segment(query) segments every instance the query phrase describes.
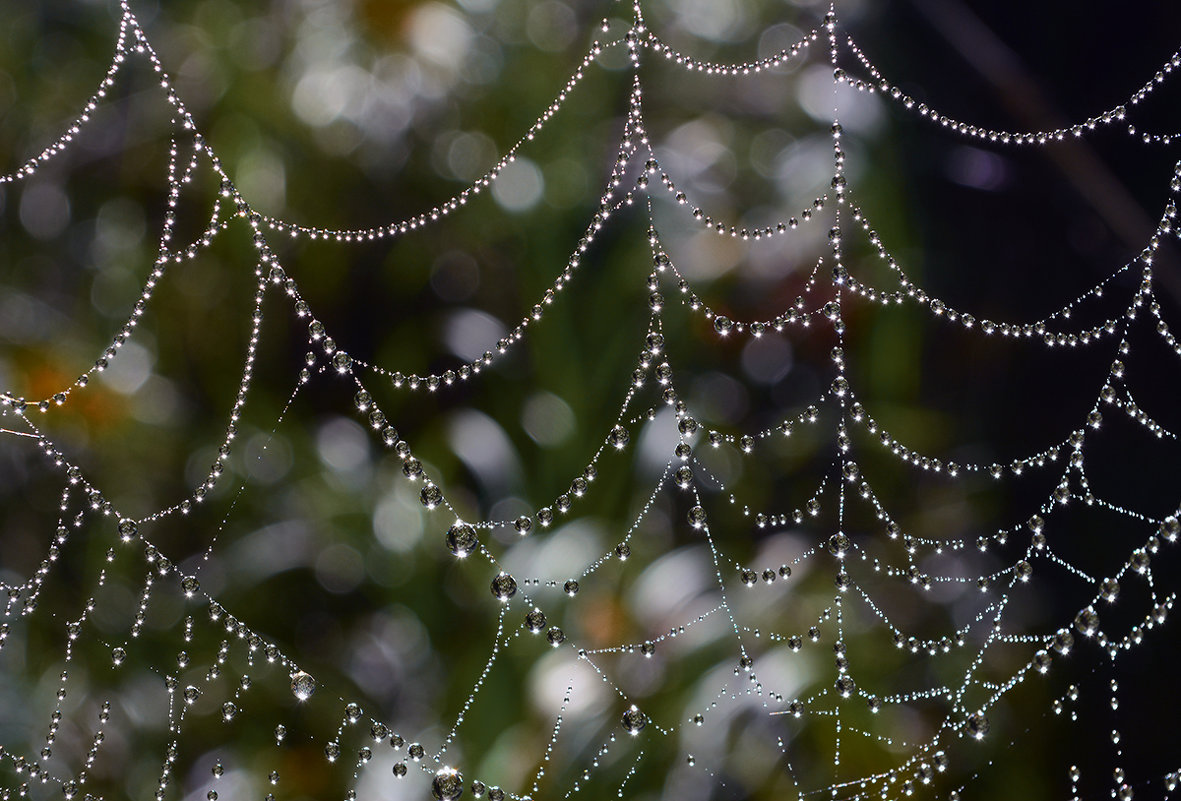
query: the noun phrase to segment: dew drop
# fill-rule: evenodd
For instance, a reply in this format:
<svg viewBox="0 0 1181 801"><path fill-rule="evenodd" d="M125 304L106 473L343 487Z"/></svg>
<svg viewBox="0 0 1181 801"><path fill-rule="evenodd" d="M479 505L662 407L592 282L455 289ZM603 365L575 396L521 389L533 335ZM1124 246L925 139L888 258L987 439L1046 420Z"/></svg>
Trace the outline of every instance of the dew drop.
<svg viewBox="0 0 1181 801"><path fill-rule="evenodd" d="M436 484L427 484L420 492L420 500L423 506L428 510L432 510L442 503L443 497L441 489Z"/></svg>
<svg viewBox="0 0 1181 801"><path fill-rule="evenodd" d="M1150 558L1147 552L1143 549L1138 549L1133 552L1128 564L1136 573L1143 574L1147 572L1150 562Z"/></svg>
<svg viewBox="0 0 1181 801"><path fill-rule="evenodd" d="M981 712L977 712L969 715L966 725L966 730L970 737L977 740L982 740L988 733L990 729L990 723L987 717Z"/></svg>
<svg viewBox="0 0 1181 801"><path fill-rule="evenodd" d="M625 730L633 736L638 734L647 724L646 716L633 704L622 716L622 724Z"/></svg>
<svg viewBox="0 0 1181 801"><path fill-rule="evenodd" d="M1097 614L1092 608L1088 607L1077 613L1074 623L1077 630L1083 635L1088 637L1092 636L1097 632L1100 622Z"/></svg>
<svg viewBox="0 0 1181 801"><path fill-rule="evenodd" d="M1073 635L1069 630L1064 628L1058 631L1055 635L1053 642L1053 649L1060 654L1065 655L1069 653L1073 647L1074 643L1074 639Z"/></svg>
<svg viewBox="0 0 1181 801"><path fill-rule="evenodd" d="M500 602L506 602L516 594L517 588L517 584L514 578L507 573L501 572L492 580L490 587L492 593Z"/></svg>
<svg viewBox="0 0 1181 801"><path fill-rule="evenodd" d="M828 545L828 549L830 553L840 559L844 558L850 547L850 541L847 535L843 533L836 533L829 538Z"/></svg>
<svg viewBox="0 0 1181 801"><path fill-rule="evenodd" d="M474 551L478 544L478 537L474 527L466 523L457 522L447 530L445 537L446 545L453 555L460 558L464 558Z"/></svg>
<svg viewBox="0 0 1181 801"><path fill-rule="evenodd" d="M382 428L381 435L383 443L387 446L394 446L398 440L398 431L393 425L387 425Z"/></svg>
<svg viewBox="0 0 1181 801"><path fill-rule="evenodd" d="M119 522L118 527L119 535L122 542L126 543L130 542L136 538L138 534L138 529L137 524L134 520L128 519L124 519Z"/></svg>
<svg viewBox="0 0 1181 801"><path fill-rule="evenodd" d="M299 671L291 675L291 690L294 696L300 701L306 701L311 697L316 688L316 682L313 676L303 671Z"/></svg>
<svg viewBox="0 0 1181 801"><path fill-rule="evenodd" d="M437 772L432 782L431 791L434 798L440 801L454 801L462 795L463 789L463 780L461 774L449 767L445 767Z"/></svg>

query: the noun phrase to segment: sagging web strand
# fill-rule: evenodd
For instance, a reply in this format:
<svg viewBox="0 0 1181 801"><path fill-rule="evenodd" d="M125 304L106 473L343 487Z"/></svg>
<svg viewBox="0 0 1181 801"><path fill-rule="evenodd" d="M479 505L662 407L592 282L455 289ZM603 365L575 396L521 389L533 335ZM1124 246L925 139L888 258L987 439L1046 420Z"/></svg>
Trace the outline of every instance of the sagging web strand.
<svg viewBox="0 0 1181 801"><path fill-rule="evenodd" d="M227 636L209 670L214 678L233 650L284 667L297 697L308 699L317 685L293 658L202 589L197 574L185 574L147 535L154 523L192 510L219 482L251 389L267 293L281 292L308 326L309 355L284 412L307 384L338 374L356 384L355 406L382 442L400 457L406 479L421 483L421 504L456 516L443 541L456 557L478 556L489 564L492 595L501 601L491 653L446 738L434 753L396 733L391 723L369 719L373 741L387 742L430 775L436 797L453 797L464 781L443 759L461 733L464 720L503 652L534 633L576 654L620 699L620 728L642 741L705 723L707 709L682 722L657 720L633 704L601 663L606 654L644 656L713 617L725 618L732 633L740 682L719 688L716 699L754 698L769 715L834 721L834 781L825 788L795 788L801 798L823 792L830 797L887 797L926 785L948 765L947 749L959 739L987 736L990 710L1031 673L1048 671L1055 655L1071 652L1077 631L1105 650L1113 663L1167 620L1176 599L1155 589L1150 555L1178 536L1178 520L1125 509L1091 493L1085 473L1085 444L1108 408L1123 413L1159 438L1177 439L1137 404L1125 382L1130 329L1146 319L1172 350L1181 353L1155 295L1151 262L1162 243L1177 231L1172 199L1141 254L1071 302L1031 324L978 319L917 287L890 252L847 186L840 123L835 113L831 129L834 159L831 190L792 218L758 229L726 224L691 201L663 167L643 124L641 58L645 50L693 73L739 77L770 70L827 42L837 85L879 93L956 133L1003 144L1043 145L1119 123L1181 64L1176 53L1125 103L1063 129L1027 132L994 131L951 118L899 92L849 37L840 40L835 12L793 46L768 59L734 64L706 63L674 50L646 27L638 3L631 29L618 41L593 45L552 103L484 176L442 204L410 218L373 228L342 230L304 226L261 214L237 189L182 101L129 6L124 2L111 64L98 89L61 137L0 182L23 181L67 149L84 130L129 60L144 59L155 73L175 115L167 174L168 204L155 263L131 314L91 369L49 397L29 401L6 391L0 412L18 428L1 428L19 444L32 438L65 479L59 519L46 557L32 576L7 590L0 649L13 619L30 618L56 559L86 523L97 519L112 538L109 565L134 559L131 543L141 544L145 567L135 620L123 642L108 644L116 668L143 628L158 582L175 583L187 597L208 603L210 627L224 627ZM352 243L405 235L453 214L494 181L567 101L603 49L626 47L633 69L629 107L613 170L596 211L563 269L516 328L478 359L423 377L355 359L335 341L271 249L270 234ZM654 268L646 280L651 319L615 423L569 490L535 512L511 521L464 521L377 404L360 377L364 369L400 389L437 391L476 378L522 340L572 282L584 254L615 213L642 198L647 211ZM256 253L252 327L236 396L216 463L188 497L137 519L122 514L29 416L64 404L114 359L132 335L169 266L194 258L242 219L251 227ZM846 376L844 305L856 298L884 304L913 303L964 329L1070 347L1119 342L1090 412L1059 441L1007 463L962 464L915 452L884 429L866 409ZM664 342L662 282L671 280L684 307L711 320L718 336L756 336L814 325L830 325L837 334L832 385L813 402L770 428L748 432L704 431L678 388ZM583 649L544 615L544 590L559 586L571 597L598 571L631 555L630 542L659 497L675 485L691 502L684 525L697 532L711 554L720 604L649 641ZM831 269L819 260L795 303L770 320L737 321L716 312L681 274L661 244L648 198L656 175L661 186L703 226L721 236L755 240L789 233L830 207L836 220L829 234ZM655 385L673 414L680 441L634 522L619 542L572 577L512 577L482 531L510 526L523 535L548 526L592 494L599 459L632 443L635 428L657 419L656 410L631 410L644 388ZM1062 467L1056 487L1028 520L971 541L907 536L859 468L850 428L861 428L906 465L953 479L976 472L1003 479L1031 470ZM837 453L813 493L792 510L752 509L696 460L694 444L734 447L743 455L822 418L822 409L835 412ZM933 657L977 647L958 684L879 695L862 686L847 653L843 621L850 601L864 605L901 647ZM835 501L838 527L786 565L747 565L727 553L712 533L698 475L704 475L759 528L802 523ZM976 584L984 602L974 621L933 639L914 636L891 623L874 594L847 569L860 560L878 576L924 588L947 582ZM871 710L929 700L942 702L946 715L928 742L902 743L911 754L888 771L852 778L841 760L841 738L856 734L898 746L897 739L847 725L840 715L848 702L866 703ZM753 630L741 623L727 595L741 586L772 592L826 553L836 558L835 596L806 633ZM1123 517L1144 537L1109 577L1091 576L1056 553L1045 533L1056 510L1072 502L1096 506ZM1047 633L1012 633L1003 626L1014 589L1031 578L1035 566L1061 570L1094 590L1093 598L1067 625ZM834 641L836 676L831 685L800 698L763 685L747 642L762 637L797 652L827 635ZM57 782L68 799L85 790L89 772L102 752L111 704L105 701L81 771L56 764L51 754L70 687L68 672L63 671L42 755L0 753L29 783ZM1027 533L1031 542L1016 560L985 576L932 575L919 568L924 553L990 548ZM175 213L184 189L204 163L222 182L205 230L191 243L174 244ZM163 799L180 749L188 710L204 690L185 686L160 666L169 701L169 730L157 796ZM1142 280L1122 312L1096 327L1062 328L1078 305L1103 297L1116 277L1139 268ZM1103 629L1098 611L1129 581L1145 581L1152 601L1142 622L1121 636ZM865 236L897 280L897 288L877 288L850 274L842 261L842 239L852 231ZM880 521L885 539L902 545L899 562L884 561L844 533L845 506L865 502ZM1025 646L1029 660L1002 682L979 677L990 649L1000 643ZM112 567L102 567L82 613L64 625L64 661L70 664ZM345 758L341 743L364 715L357 703L346 704L340 726L323 747L329 762ZM517 798L553 794L541 768L524 795L471 781L472 794ZM219 707L226 721L234 719L251 684L245 677ZM595 765L629 744L612 736L597 750ZM848 51L870 79L851 77L838 62ZM1128 123L1127 134L1168 146L1171 134L1147 134ZM565 791L574 797L596 777L591 766ZM562 734L562 714L553 725L543 766ZM367 745L357 752L354 782L373 755ZM1114 792L1129 798L1132 786L1117 768ZM192 641L199 622L186 617L182 639ZM641 746L623 783L644 766ZM644 168L628 183L629 165L641 158ZM713 780L719 771L688 760ZM1174 193L1181 187L1181 165L1171 178ZM407 775L406 761L397 762L393 774ZM988 632L972 645L972 629ZM567 688L563 715L575 688Z"/></svg>

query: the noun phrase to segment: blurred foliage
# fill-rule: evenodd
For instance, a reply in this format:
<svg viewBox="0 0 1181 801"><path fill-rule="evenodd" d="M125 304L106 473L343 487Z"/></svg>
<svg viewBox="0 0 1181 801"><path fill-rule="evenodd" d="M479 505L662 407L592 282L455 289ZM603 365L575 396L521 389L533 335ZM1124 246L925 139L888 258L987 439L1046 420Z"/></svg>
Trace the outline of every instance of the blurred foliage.
<svg viewBox="0 0 1181 801"><path fill-rule="evenodd" d="M506 644L469 712L464 704L493 652L497 618L485 562L454 560L441 544L447 515L423 510L398 458L367 430L348 379L318 375L291 400L309 343L287 297L267 295L253 383L223 480L191 514L141 524L141 531L219 603L318 679L313 700L295 704L283 669L235 648L213 680L207 673L228 630L170 581L157 581L146 625L119 670L110 668L110 644L124 640L143 591L142 564L115 563L99 585L113 521L88 518L49 575L33 622L15 624L0 657L4 786L21 783L6 755L39 752L62 669L72 675L54 760L80 765L104 698L113 717L88 790L114 799L155 793L168 734L164 674L204 688L186 721L169 796L337 798L368 735L368 722L337 732L346 701L434 753L459 714L466 717L449 757L465 774L525 795L542 767L541 798L567 792L619 724L622 696L520 631L521 603L505 615ZM622 37L632 10L618 2L195 0L132 5L212 149L256 211L302 224L351 229L382 225L439 206L485 172L541 115L591 43ZM1104 131L1062 160L1021 148L982 149L867 95L841 97L849 180L857 200L913 279L982 317L1037 320L1135 256L1166 198L1173 154ZM627 652L596 657L604 675L674 733L648 738L634 779L632 744L617 741L582 794L604 799L624 783L632 798L780 798L795 790L784 764L807 791L892 766L945 712L919 703L874 719L852 710L844 725L888 732L879 739L845 736L840 767L832 766L833 725L771 716L738 682L733 634L719 604L709 549L683 523L688 499L669 490L656 499L631 539L632 558L595 574L574 600L551 588L530 588L571 640L590 650L659 640L652 660ZM348 245L266 234L316 316L353 357L407 374L443 371L488 349L538 302L583 238L615 159L632 81L625 52L608 49L496 185L447 218L404 237ZM552 502L584 468L614 422L647 328L648 219L643 196L611 219L540 323L477 380L436 393L409 392L360 369L357 373L464 518L508 520ZM17 397L44 398L84 372L130 313L151 271L167 203L168 105L149 68L137 60L68 151L26 183L0 187L0 386ZM187 497L215 460L250 340L256 257L247 226L239 220L194 260L169 265L133 337L107 371L36 422L122 513L140 519ZM911 306L892 308L848 302L849 378L880 421L913 449L965 461L1010 460L1060 440L1087 411L1110 354L1056 351L950 329ZM1101 22L1067 4L966 11L1010 46L1023 67L1006 87L989 86L985 53L959 52L928 3L838 3L843 24L909 93L987 126L1029 128L1011 101L1035 86L1071 121L1123 100L1177 46L1178 11L1148 3ZM645 123L663 164L696 203L738 226L764 225L807 209L831 180L831 73L822 41L805 58L756 77L724 78L685 72L647 53L643 67ZM665 338L678 383L703 427L732 432L768 427L812 401L831 382L831 330L797 329L761 340L721 339L666 286ZM115 3L6 3L0 35L0 169L11 170L58 135L107 68L120 12ZM833 461L836 417L743 460L733 448L699 452L718 547L741 564L788 564L836 530L835 506L804 525L756 531L740 510L800 508ZM713 308L739 319L774 317L794 301L826 247L832 204L790 236L749 243L704 231L655 185L650 199L663 247ZM995 738L960 755L939 795L970 779L965 797L1065 795L1069 762L1113 761L1105 736L1061 739L1049 704L1070 682L1100 686L1110 678L1094 649L1047 684L1018 688L992 719ZM592 561L625 537L669 456L668 411L632 426L632 449L604 455L592 490L554 530L523 541L509 528L480 532L517 572L563 583L552 568ZM911 473L867 439L860 465L911 533L972 538L1020 520L1053 486L1047 474L1004 486ZM647 24L674 47L711 62L767 57L817 25L827 6L805 0L662 0L645 6ZM62 477L26 439L6 438L0 456L0 581L36 571L58 518ZM1174 452L1127 437L1100 444L1092 482L1119 502L1165 514L1178 496ZM832 571L805 562L788 590L747 593L723 562L735 617L764 632L806 632L832 603ZM916 687L961 681L971 654L935 665L892 646L888 630L850 617L846 634L860 686ZM788 661L780 646L747 631L751 652L792 692L832 682L832 635ZM1080 590L1054 577L1014 595L1021 625L1042 631L1077 609ZM1152 378L1136 392L1162 423L1178 422L1176 366L1147 346L1139 364ZM963 624L964 607L905 589L889 596L890 614L939 631ZM423 775L391 779L395 752L381 746L357 786L360 798L427 797ZM200 233L221 184L203 161L176 209L180 241ZM1067 527L1099 565L1122 550L1103 539L1118 520L1080 511ZM1096 160L1131 205L1123 215L1088 199L1080 160ZM869 246L848 242L849 268L868 281L888 278ZM100 609L63 663L64 627L93 596ZM845 528L873 554L881 523L852 507ZM1146 687L1144 721L1177 711L1176 691ZM570 674L580 678L552 758L545 750ZM1177 92L1166 86L1145 113L1167 130ZM218 711L246 673L252 685L229 724ZM1175 769L1151 742L1123 764ZM1159 257L1175 314L1176 256L1170 243ZM1076 731L1108 731L1095 694ZM1152 646L1144 670L1171 669L1175 646ZM660 391L645 387L630 414L661 408ZM719 768L708 779L685 765L688 752ZM346 749L334 766L320 756L330 738ZM193 641L176 643L188 615L197 619ZM1028 655L991 664L1001 677ZM288 727L287 746L273 746L275 724ZM698 709L708 711L702 730L685 724Z"/></svg>

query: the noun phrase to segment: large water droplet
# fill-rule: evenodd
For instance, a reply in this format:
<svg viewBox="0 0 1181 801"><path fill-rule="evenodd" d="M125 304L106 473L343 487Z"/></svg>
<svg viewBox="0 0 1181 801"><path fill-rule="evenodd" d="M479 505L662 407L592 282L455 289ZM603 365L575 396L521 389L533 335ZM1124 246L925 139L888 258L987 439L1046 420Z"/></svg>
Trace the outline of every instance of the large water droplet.
<svg viewBox="0 0 1181 801"><path fill-rule="evenodd" d="M448 529L445 538L446 544L451 553L460 558L464 558L475 550L478 544L478 538L474 526L461 522L457 522Z"/></svg>
<svg viewBox="0 0 1181 801"><path fill-rule="evenodd" d="M1084 609L1077 614L1074 622L1077 630L1084 635L1089 637L1094 635L1099 627L1099 618L1096 612L1089 607Z"/></svg>
<svg viewBox="0 0 1181 801"><path fill-rule="evenodd" d="M828 544L828 548L831 554L842 560L850 548L850 540L844 533L838 532L830 537Z"/></svg>
<svg viewBox="0 0 1181 801"><path fill-rule="evenodd" d="M306 701L311 697L316 688L316 682L313 676L303 671L299 671L291 675L291 691L299 701Z"/></svg>
<svg viewBox="0 0 1181 801"><path fill-rule="evenodd" d="M138 533L138 528L136 522L130 519L124 519L119 522L118 528L121 541L127 543L135 539Z"/></svg>
<svg viewBox="0 0 1181 801"><path fill-rule="evenodd" d="M969 715L966 725L966 730L970 737L977 740L982 740L988 733L990 729L990 723L987 717L981 712L977 712Z"/></svg>
<svg viewBox="0 0 1181 801"><path fill-rule="evenodd" d="M646 716L633 704L622 716L622 724L627 732L632 735L636 735L646 726L647 722Z"/></svg>
<svg viewBox="0 0 1181 801"><path fill-rule="evenodd" d="M437 773L432 781L431 792L433 797L441 801L454 801L462 795L463 789L463 780L461 774L449 767L444 767Z"/></svg>
<svg viewBox="0 0 1181 801"><path fill-rule="evenodd" d="M423 506L429 510L436 508L443 500L443 495L441 490L436 484L427 484L420 492L420 500Z"/></svg>
<svg viewBox="0 0 1181 801"><path fill-rule="evenodd" d="M502 602L506 602L516 594L517 588L517 584L515 580L511 575L502 572L495 577L491 583L491 591L494 596Z"/></svg>

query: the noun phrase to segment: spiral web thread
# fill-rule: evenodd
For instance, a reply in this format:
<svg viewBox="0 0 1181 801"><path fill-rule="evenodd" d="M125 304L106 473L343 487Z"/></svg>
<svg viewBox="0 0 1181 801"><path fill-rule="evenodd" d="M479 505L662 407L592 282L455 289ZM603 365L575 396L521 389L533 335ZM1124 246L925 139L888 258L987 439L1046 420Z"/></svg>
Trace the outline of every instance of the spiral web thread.
<svg viewBox="0 0 1181 801"><path fill-rule="evenodd" d="M173 114L168 203L175 210L198 170L211 167L221 183L205 231L189 244L174 242L175 213L166 214L156 264L130 316L90 370L42 399L2 394L5 447L27 449L33 442L61 478L61 518L48 529L45 558L35 573L7 583L0 650L22 640L22 629L39 623L61 642L62 669L41 749L6 742L0 756L9 771L0 797L91 797L112 735L133 723L102 696L78 704L79 673L121 670L131 657L148 665L156 680L154 703L167 708L167 727L156 754L158 797L300 797L299 781L259 767L284 749L310 747L320 770L338 769L328 798L394 793L528 798L624 796L645 770L668 771L670 794L684 793L685 782L724 793L754 792L736 775L757 772L773 797L832 798L958 797L998 764L971 756L976 741L1001 740L1000 759L1013 758L1022 745L1020 724L1000 732L994 719L1026 681L1066 660L1088 660L1092 676L1107 676L1114 727L1092 737L1111 740L1111 766L1099 772L1112 797L1168 796L1177 774L1133 775L1121 765L1118 669L1130 653L1162 636L1177 598L1153 561L1178 538L1178 510L1137 511L1092 493L1086 470L1088 445L1109 417L1125 417L1158 441L1178 439L1138 404L1126 382L1133 329L1145 330L1181 355L1157 296L1153 256L1176 232L1176 208L1171 198L1141 253L1092 288L1034 323L981 319L923 290L890 252L846 177L837 90L875 93L958 136L992 144L1046 146L1109 126L1147 144L1170 145L1176 136L1138 130L1132 113L1181 63L1176 53L1126 103L1060 129L1028 132L990 130L951 118L893 87L829 11L821 26L774 57L738 64L703 63L674 50L646 27L639 3L626 36L592 48L547 109L490 171L451 199L411 218L363 230L315 228L260 214L237 188L181 99L130 6L124 2L111 64L99 87L61 137L0 181L20 184L86 134L86 127L124 70L154 71ZM424 739L343 696L337 730L286 736L286 726L251 714L252 691L264 681L290 690L289 705L336 702L333 689L301 669L299 657L251 626L249 610L226 608L152 538L179 516L193 513L222 477L255 377L257 348L272 296L306 327L309 353L287 407L311 384L343 381L353 385L355 410L439 522L438 547L479 564L499 612L488 658L454 720ZM628 110L614 166L598 208L563 269L518 325L480 358L424 376L357 359L341 348L271 248L275 237L350 243L405 236L461 211L470 198L486 189L561 109L604 50L626 51L632 70ZM636 206L646 211L652 266L647 282L650 317L616 420L569 490L532 514L509 520L464 520L367 389L368 382L442 393L453 385L476 381L551 313L596 238L618 211ZM236 395L216 462L188 497L133 520L105 498L101 476L86 475L37 423L77 396L121 354L169 267L194 258L234 226L249 226L257 256L252 329ZM1065 438L1007 463L959 463L912 450L884 428L846 375L845 306L852 302L915 306L976 336L1005 336L1053 349L1111 348L1111 364L1084 419L1069 422ZM795 217L757 228L734 227L693 203L662 165L645 128L642 59L661 59L687 71L741 80L827 48L833 71L832 188ZM835 335L831 385L811 403L759 431L708 431L682 396L665 342L666 292L727 338L828 327ZM576 604L597 579L629 558L655 504L678 494L686 507L672 525L707 551L717 604L642 642L590 648L555 625L557 602ZM724 237L758 240L785 236L830 214L829 253L815 264L797 302L769 320L735 320L716 311L679 271L657 230L651 199L665 192L704 228ZM533 776L506 788L465 764L462 726L506 652L530 648L542 656L560 651L576 666ZM972 539L906 535L859 465L857 452L873 439L905 466L953 483L981 475L1005 481L1027 472L1057 476L1053 490L1022 521ZM677 444L631 525L605 553L580 566L546 564L544 577L513 574L496 530L538 538L593 494L600 464L635 446L640 429L675 425ZM834 455L814 490L788 511L750 508L700 461L695 450L725 447L746 458L821 423L830 427ZM648 659L720 620L734 669L680 720L648 713L611 674L618 660ZM900 650L934 661L968 654L945 682L876 687L861 682L845 629L854 618L887 635ZM908 587L923 592L951 583L981 590L972 618L935 636L917 636L891 620L887 595ZM791 585L807 572L832 576L836 593L805 630L764 629L745 620L742 593L775 594L774 604L791 604ZM1118 519L1122 554L1101 573L1079 567L1058 550L1063 509L1083 506ZM62 555L85 539L103 542L107 559L81 581L90 594L70 619L39 620L40 597ZM1086 588L1089 599L1054 626L1033 628L1011 619L1021 589L1045 571L1059 571ZM738 728L733 710L754 710L762 723L749 729L772 739L770 766L737 768L726 743L704 746L693 733ZM91 626L118 566L139 577L137 609L121 639L109 639ZM224 719L227 748L205 778L177 777L193 720ZM793 524L807 530L808 545L783 565L748 562L734 542ZM180 593L191 608L156 654L140 646L156 598ZM814 784L815 766L801 771L794 732L805 725L831 730L826 783ZM847 267L844 249L854 240L879 256L894 284L877 286ZM587 723L565 713L587 678L606 687L605 714ZM912 707L937 710L922 740L902 743L888 713ZM938 573L939 555L990 551L1003 555L979 574ZM779 664L831 644L835 666L816 671L807 687ZM1099 324L1074 327L1073 313L1116 294L1127 275L1140 278ZM889 747L890 765L866 770L844 754L860 739ZM1073 717L1080 690L1073 685L1032 718ZM1105 623L1121 588L1137 607L1129 625ZM249 726L269 741L238 761L234 740ZM852 508L869 509L878 530L850 536ZM80 645L96 640L110 663L78 666ZM746 523L738 534L713 522L728 501ZM1055 793L1079 795L1080 767L1072 764ZM638 408L652 391L673 414ZM645 756L662 748L676 753L671 767ZM580 747L563 750L571 725L579 726ZM63 719L76 744L58 749ZM832 519L813 525L822 509L835 510ZM1180 164L1171 178L1174 194L1181 186ZM202 632L219 644L202 648ZM221 545L214 536L203 559Z"/></svg>

